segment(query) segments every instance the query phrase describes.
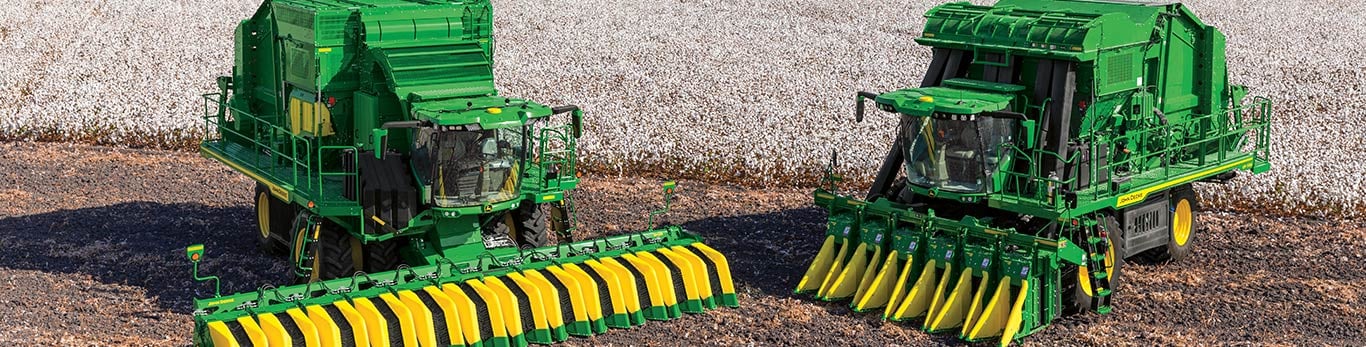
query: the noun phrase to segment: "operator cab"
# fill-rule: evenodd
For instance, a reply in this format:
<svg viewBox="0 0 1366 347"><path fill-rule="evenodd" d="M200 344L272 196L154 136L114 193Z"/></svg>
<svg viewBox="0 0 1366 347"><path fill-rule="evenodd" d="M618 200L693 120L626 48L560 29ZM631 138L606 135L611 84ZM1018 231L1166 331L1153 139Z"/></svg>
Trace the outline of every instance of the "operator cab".
<svg viewBox="0 0 1366 347"><path fill-rule="evenodd" d="M992 180L999 168L1008 165L1010 150L1016 141L1023 115L1014 111L1015 93L1024 90L1022 86L962 79L950 79L942 86L899 90L878 95L876 101L880 109L901 114L899 139L904 158L907 183L921 188L963 194L984 194L992 192Z"/></svg>
<svg viewBox="0 0 1366 347"><path fill-rule="evenodd" d="M518 179L522 162L525 158L524 129L512 128L477 130L445 130L421 129L416 138L414 157L415 171L422 184L429 187L434 204L439 207L463 207L502 202L516 198L518 194Z"/></svg>
<svg viewBox="0 0 1366 347"><path fill-rule="evenodd" d="M522 174L525 169L531 132L537 120L536 116L551 113L548 107L521 100L492 97L481 97L424 103L414 106L414 118L431 125L417 129L413 141L413 169L420 183L430 195L430 202L441 208L467 207L501 203L519 198Z"/></svg>
<svg viewBox="0 0 1366 347"><path fill-rule="evenodd" d="M989 178L996 170L1004 154L1003 144L1012 143L1018 119L994 116L990 113L980 114L961 114L935 113L930 116L903 116L900 139L904 144L903 149L906 160L907 182L922 187L962 193L984 193L989 185Z"/></svg>

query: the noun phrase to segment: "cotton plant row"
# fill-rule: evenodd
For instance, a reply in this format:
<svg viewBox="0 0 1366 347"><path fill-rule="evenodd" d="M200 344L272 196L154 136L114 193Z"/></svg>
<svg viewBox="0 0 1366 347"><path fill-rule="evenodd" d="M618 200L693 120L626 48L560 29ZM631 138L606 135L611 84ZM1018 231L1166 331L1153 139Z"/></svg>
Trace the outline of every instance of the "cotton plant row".
<svg viewBox="0 0 1366 347"><path fill-rule="evenodd" d="M0 7L0 75L0 137L27 139L75 139L122 145L156 146L160 140L175 145L187 143L185 137L197 136L203 127L201 94L212 90L215 76L231 70L232 31L238 19L247 17L255 7L254 1L189 0L163 1L114 0L110 1L47 1L19 2Z"/></svg>
<svg viewBox="0 0 1366 347"><path fill-rule="evenodd" d="M854 180L868 181L891 144L897 117L874 112L861 125L853 122L854 91L881 91L918 86L930 50L913 44L924 24L921 14L939 1L861 1L836 3L808 1L601 0L524 2L515 0L495 0L500 42L498 67L503 90L536 98L578 103L589 111L591 137L583 139L587 162L620 171L666 168L684 174L770 186L816 183L833 149L840 153L840 172ZM1266 209L1271 213L1358 217L1366 208L1358 194L1366 189L1366 164L1350 155L1366 151L1366 106L1366 65L1359 42L1366 42L1366 5L1324 0L1296 2L1293 6L1260 6L1229 0L1186 2L1203 20L1222 29L1228 37L1230 80L1276 101L1272 138L1273 172L1255 176L1244 175L1228 185L1200 185L1208 207Z"/></svg>
<svg viewBox="0 0 1366 347"><path fill-rule="evenodd" d="M587 135L579 141L585 166L604 172L652 172L767 186L808 186L817 182L833 151L839 152L838 171L856 181L867 181L888 149L898 117L873 111L862 124L853 122L854 92L861 90L878 92L917 86L931 54L911 40L922 30L924 12L941 1L857 0L853 3L785 0L493 0L498 44L495 60L499 88L504 95L530 98L548 104L574 103L587 111ZM202 93L213 90L213 78L231 71L232 27L255 10L257 0L207 1L115 0L24 3L0 8L0 136L4 139L69 139L135 146L180 147L201 134ZM1365 211L1366 165L1349 155L1366 151L1366 85L1366 47L1365 5L1329 0L1308 0L1268 7L1231 0L1193 0L1186 2L1204 20L1227 33L1230 79L1276 101L1271 174L1241 177L1227 186L1205 185L1201 195L1214 207L1264 208L1281 213L1356 216Z"/></svg>

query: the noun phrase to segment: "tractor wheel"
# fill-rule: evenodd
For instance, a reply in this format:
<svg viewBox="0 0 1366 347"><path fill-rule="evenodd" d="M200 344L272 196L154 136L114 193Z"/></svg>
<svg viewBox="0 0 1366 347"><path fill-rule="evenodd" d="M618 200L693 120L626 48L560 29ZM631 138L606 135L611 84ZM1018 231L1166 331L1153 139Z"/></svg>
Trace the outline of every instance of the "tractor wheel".
<svg viewBox="0 0 1366 347"><path fill-rule="evenodd" d="M1195 213L1200 209L1195 193L1189 184L1170 191L1171 200L1170 205L1171 213L1168 244L1164 249L1159 250L1157 256L1158 260L1179 261L1189 256L1196 239L1196 231L1200 229L1198 222L1195 218Z"/></svg>
<svg viewBox="0 0 1366 347"><path fill-rule="evenodd" d="M510 235L516 242L519 248L526 249L541 247L548 244L547 221L547 217L539 204L523 203L519 208L513 211L509 212L512 220L510 231Z"/></svg>
<svg viewBox="0 0 1366 347"><path fill-rule="evenodd" d="M1088 279L1089 273L1089 267L1064 264L1061 273L1061 280L1063 284L1062 297L1062 306L1065 313L1079 313L1090 309L1090 305L1094 291ZM1109 248L1106 253L1105 262L1107 275L1110 279L1111 295L1113 297L1122 283L1122 269L1126 253L1122 244L1123 232L1114 216L1106 216L1103 222L1109 238Z"/></svg>
<svg viewBox="0 0 1366 347"><path fill-rule="evenodd" d="M265 185L258 183L255 190L255 208L257 216L258 233L256 235L258 249L266 254L275 255L283 255L287 252L290 236L290 231L296 212L291 204L273 197Z"/></svg>
<svg viewBox="0 0 1366 347"><path fill-rule="evenodd" d="M302 227L307 223L300 222L296 223L299 227L296 232L294 240L294 256L290 260L297 259L299 252L309 252L312 257L312 270L309 276L295 278L300 284L352 276L362 263L361 245L359 241L343 230L329 221L323 221L320 226L320 230L308 230ZM307 250L303 249L302 242L309 232L317 232L318 237Z"/></svg>
<svg viewBox="0 0 1366 347"><path fill-rule="evenodd" d="M397 238L384 241L365 244L363 248L365 256L363 268L366 273L373 273L392 270L398 267L403 262L399 254L399 250L401 243Z"/></svg>

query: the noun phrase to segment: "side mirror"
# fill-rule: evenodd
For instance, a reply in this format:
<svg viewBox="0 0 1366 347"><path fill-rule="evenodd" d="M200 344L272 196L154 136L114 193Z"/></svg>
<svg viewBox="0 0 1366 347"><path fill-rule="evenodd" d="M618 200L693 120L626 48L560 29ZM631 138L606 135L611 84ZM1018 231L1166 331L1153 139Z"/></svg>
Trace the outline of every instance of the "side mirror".
<svg viewBox="0 0 1366 347"><path fill-rule="evenodd" d="M574 138L581 138L583 131L582 120L583 116L583 112L576 109L572 114L572 122L573 134Z"/></svg>
<svg viewBox="0 0 1366 347"><path fill-rule="evenodd" d="M868 99L875 99L879 94L863 91L859 91L861 92L857 92L856 99L856 122L862 122L864 118L865 110L865 101Z"/></svg>
<svg viewBox="0 0 1366 347"><path fill-rule="evenodd" d="M571 112L571 122L573 134L572 134L574 138L579 138L582 134L582 120L583 114L580 108L575 105L556 106L552 108L552 114L559 114L569 112Z"/></svg>

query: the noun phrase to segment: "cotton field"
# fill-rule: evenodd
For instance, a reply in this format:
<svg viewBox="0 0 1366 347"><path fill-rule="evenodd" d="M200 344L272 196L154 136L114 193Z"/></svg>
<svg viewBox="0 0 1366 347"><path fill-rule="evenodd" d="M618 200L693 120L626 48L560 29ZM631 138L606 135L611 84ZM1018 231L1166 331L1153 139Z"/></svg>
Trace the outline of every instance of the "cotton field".
<svg viewBox="0 0 1366 347"><path fill-rule="evenodd" d="M548 104L574 103L587 110L588 130L581 144L587 165L611 172L650 170L766 186L813 184L835 149L840 153L840 172L853 177L870 177L890 143L895 117L874 113L863 123L853 123L853 94L857 90L884 91L917 85L930 53L912 42L924 23L921 14L940 1L682 0L495 0L498 84L504 95L530 98ZM0 8L0 139L74 140L140 147L188 147L202 130L200 94L212 91L215 77L231 71L232 27L256 9L256 0L141 0L69 1L21 1ZM1366 4L1329 0L1281 1L1272 5L1229 0L1196 0L1187 2L1202 19L1221 28L1227 34L1230 78L1277 102L1273 136L1273 172L1222 186L1208 185L1202 196L1212 204L1327 216L1357 216L1366 211L1360 192L1366 189L1366 162L1348 154L1366 152L1366 47Z"/></svg>

